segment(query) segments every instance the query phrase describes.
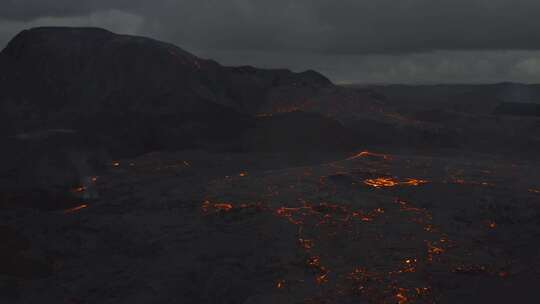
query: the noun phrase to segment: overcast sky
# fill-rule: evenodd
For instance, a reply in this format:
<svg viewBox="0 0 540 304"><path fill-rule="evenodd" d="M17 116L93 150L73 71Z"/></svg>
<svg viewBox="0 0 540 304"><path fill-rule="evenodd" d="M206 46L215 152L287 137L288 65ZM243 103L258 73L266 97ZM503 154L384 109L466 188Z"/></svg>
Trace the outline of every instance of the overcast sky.
<svg viewBox="0 0 540 304"><path fill-rule="evenodd" d="M501 81L540 82L540 1L536 0L1 0L0 5L0 47L4 46L16 33L25 28L47 25L90 26L102 27L120 33L143 35L171 42L202 57L214 59L226 65L240 65L247 64L263 67L289 68L298 71L314 68L339 83L378 83L497 82Z"/></svg>

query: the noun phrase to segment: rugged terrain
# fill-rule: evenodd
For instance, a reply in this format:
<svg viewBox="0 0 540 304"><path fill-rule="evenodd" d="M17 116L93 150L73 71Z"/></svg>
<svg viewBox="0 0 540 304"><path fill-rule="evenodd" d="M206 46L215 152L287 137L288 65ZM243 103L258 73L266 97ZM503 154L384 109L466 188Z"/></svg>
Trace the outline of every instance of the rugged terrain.
<svg viewBox="0 0 540 304"><path fill-rule="evenodd" d="M38 28L20 32L0 54L0 238L0 303L226 303L243 304L266 303L537 303L536 286L540 285L540 162L540 125L535 97L537 86L503 84L488 86L340 87L315 71L264 70L251 67L227 67L191 54L175 46L147 38L121 35L95 28Z"/></svg>
<svg viewBox="0 0 540 304"><path fill-rule="evenodd" d="M12 206L1 213L3 238L8 240L3 251L1 279L3 300L14 303L400 303L535 303L537 296L534 287L540 283L540 228L538 163L521 160L507 160L487 155L462 155L458 153L447 156L363 153L334 156L334 160L287 161L278 154L222 154L199 151L186 151L175 153L155 153L114 162L104 175L89 179L89 184L73 189L74 199L69 206L41 211L39 206Z"/></svg>

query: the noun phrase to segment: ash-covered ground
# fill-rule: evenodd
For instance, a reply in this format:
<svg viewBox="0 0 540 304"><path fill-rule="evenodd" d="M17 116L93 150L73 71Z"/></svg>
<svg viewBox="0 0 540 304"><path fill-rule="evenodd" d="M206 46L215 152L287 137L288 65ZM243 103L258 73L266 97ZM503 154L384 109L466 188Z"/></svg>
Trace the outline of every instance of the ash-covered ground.
<svg viewBox="0 0 540 304"><path fill-rule="evenodd" d="M422 155L381 151L334 155L324 160L305 162L299 157L291 159L278 154L244 154L186 151L170 153L153 153L130 159L114 160L102 175L89 178L89 183L73 189L73 201L61 208L2 208L0 233L4 241L0 262L0 303L11 303L286 303L536 303L540 276L540 166L537 162L480 154L462 154L450 151L442 155Z"/></svg>

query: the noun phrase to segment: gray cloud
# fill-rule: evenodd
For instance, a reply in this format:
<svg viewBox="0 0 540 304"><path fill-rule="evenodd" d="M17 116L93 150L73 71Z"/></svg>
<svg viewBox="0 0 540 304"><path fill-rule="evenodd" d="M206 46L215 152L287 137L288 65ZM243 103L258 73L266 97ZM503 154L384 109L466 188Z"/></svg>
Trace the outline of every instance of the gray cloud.
<svg viewBox="0 0 540 304"><path fill-rule="evenodd" d="M139 1L137 0L3 0L0 6L0 19L12 21L29 21L40 18L47 17L69 17L87 15L101 10L120 9L125 9L130 8Z"/></svg>
<svg viewBox="0 0 540 304"><path fill-rule="evenodd" d="M422 52L438 50L540 49L540 39L534 39L537 30L540 26L540 19L535 17L540 11L540 2L533 0L457 0L450 1L416 0L397 1L393 0L273 0L243 0L221 1L213 0L169 1L162 0L160 5L138 9L161 30L157 34L169 39L181 39L187 43L216 49L295 50L334 54L365 54Z"/></svg>
<svg viewBox="0 0 540 304"><path fill-rule="evenodd" d="M8 0L0 11L0 19L26 21L42 17L61 17L86 15L96 11L114 9L127 11L144 17L148 23L147 31L172 40L181 40L193 45L223 49L288 50L300 50L331 53L404 53L436 50L501 49L540 49L540 39L535 39L537 30L540 26L540 2L535 0L407 0L403 1L387 0L228 0L24 0Z"/></svg>
<svg viewBox="0 0 540 304"><path fill-rule="evenodd" d="M22 28L43 25L79 25L101 26L117 32L145 35L172 42L203 56L217 59L227 64L250 64L269 67L313 68L321 70L337 81L398 82L462 82L466 81L485 82L502 80L539 81L540 56L540 40L535 33L540 26L540 1L530 0L341 0L80 0L7 0L7 4L0 4L0 45Z"/></svg>

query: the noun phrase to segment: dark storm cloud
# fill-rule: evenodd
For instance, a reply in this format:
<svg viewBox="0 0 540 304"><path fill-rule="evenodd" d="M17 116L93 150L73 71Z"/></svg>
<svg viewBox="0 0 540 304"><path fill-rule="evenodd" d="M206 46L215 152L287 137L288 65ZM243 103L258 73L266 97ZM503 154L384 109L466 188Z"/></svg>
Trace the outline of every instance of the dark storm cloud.
<svg viewBox="0 0 540 304"><path fill-rule="evenodd" d="M45 0L7 0L7 4L1 4L0 19L17 20L29 20L40 17L57 17L82 15L101 10L117 9L140 15L146 19L148 32L170 40L180 41L201 47L209 47L218 49L297 50L335 54L340 53L362 54L367 53L403 53L439 50L496 49L540 49L540 41L536 34L540 24L540 0L406 0L253 0Z"/></svg>
<svg viewBox="0 0 540 304"><path fill-rule="evenodd" d="M186 42L202 46L220 49L298 50L332 54L403 53L437 50L498 49L540 49L540 41L535 34L540 26L540 1L532 0L405 0L401 1L389 0L236 0L230 1L198 0L193 1L157 1L162 4L145 8L139 11L160 27L160 34L172 38L182 37Z"/></svg>
<svg viewBox="0 0 540 304"><path fill-rule="evenodd" d="M123 9L133 7L133 4L139 0L3 0L0 4L0 19L15 21L30 21L34 19L45 17L69 17L90 14L98 10L107 9Z"/></svg>
<svg viewBox="0 0 540 304"><path fill-rule="evenodd" d="M171 42L204 57L216 59L225 64L249 64L265 67L284 67L296 70L318 69L336 81L389 82L489 82L506 80L540 82L540 39L537 32L540 27L540 0L284 0L3 0L0 4L0 48L21 29L44 25L100 26L116 32L149 36Z"/></svg>

